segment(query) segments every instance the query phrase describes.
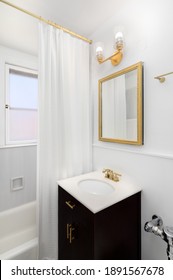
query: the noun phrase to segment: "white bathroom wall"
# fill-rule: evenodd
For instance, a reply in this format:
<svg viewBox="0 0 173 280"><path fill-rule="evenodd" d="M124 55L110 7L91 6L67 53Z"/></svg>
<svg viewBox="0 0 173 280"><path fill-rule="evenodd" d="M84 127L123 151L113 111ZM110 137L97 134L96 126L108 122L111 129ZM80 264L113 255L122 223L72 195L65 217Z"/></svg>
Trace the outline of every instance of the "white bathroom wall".
<svg viewBox="0 0 173 280"><path fill-rule="evenodd" d="M36 146L27 146L29 147L5 148L0 148L0 212L14 207L36 200ZM24 188L19 190L13 191L11 189L11 179L18 177L23 177L24 184L23 185Z"/></svg>
<svg viewBox="0 0 173 280"><path fill-rule="evenodd" d="M33 69L37 69L37 58L24 52L14 50L10 48L4 47L0 45L0 212L32 201L36 199L36 161L37 147L36 145L15 147L16 146L10 147L5 145L5 79L5 62ZM11 191L11 179L15 178L23 178L23 188L19 190Z"/></svg>
<svg viewBox="0 0 173 280"><path fill-rule="evenodd" d="M38 55L38 20L19 11L7 5L0 3L0 45L16 50L31 54ZM37 6L35 3L35 7L32 7L33 2L30 8L30 1L26 1L16 0L12 0L11 3L27 10L27 9L32 12L37 12Z"/></svg>
<svg viewBox="0 0 173 280"><path fill-rule="evenodd" d="M155 80L153 76L173 71L173 19L172 14L173 8L173 4L172 0L155 0L151 1L147 0L131 0L127 1L123 0L117 3L111 8L115 10L115 15L106 22L94 33L90 36L94 42L103 41L105 45L105 57L111 55L113 51L112 47L115 28L118 32L119 26L124 33L125 39L124 57L120 65L113 67L110 62L99 65L96 61L93 52L91 61L92 67L92 84L91 84L93 99L93 165L94 169L105 167L109 167L123 173L124 172L130 175L138 185L142 186L142 222L141 226L142 234L142 259L167 259L166 254L166 244L158 237L148 233L144 232L143 228L146 221L150 220L153 214L159 214L163 219L165 225L173 226L173 179L172 175L173 161L173 75L166 77L166 82L162 84ZM97 81L99 79L140 61L144 62L144 146L134 146L112 143L98 142L98 96Z"/></svg>

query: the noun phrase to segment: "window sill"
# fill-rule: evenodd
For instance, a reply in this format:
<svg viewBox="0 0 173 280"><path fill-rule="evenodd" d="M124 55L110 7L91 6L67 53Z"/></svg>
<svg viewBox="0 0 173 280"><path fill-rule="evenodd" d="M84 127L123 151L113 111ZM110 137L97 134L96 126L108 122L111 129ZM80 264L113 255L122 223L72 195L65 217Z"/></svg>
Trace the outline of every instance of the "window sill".
<svg viewBox="0 0 173 280"><path fill-rule="evenodd" d="M20 144L10 145L0 146L0 149L4 149L15 148L24 147L37 146L37 143L30 143L26 144Z"/></svg>

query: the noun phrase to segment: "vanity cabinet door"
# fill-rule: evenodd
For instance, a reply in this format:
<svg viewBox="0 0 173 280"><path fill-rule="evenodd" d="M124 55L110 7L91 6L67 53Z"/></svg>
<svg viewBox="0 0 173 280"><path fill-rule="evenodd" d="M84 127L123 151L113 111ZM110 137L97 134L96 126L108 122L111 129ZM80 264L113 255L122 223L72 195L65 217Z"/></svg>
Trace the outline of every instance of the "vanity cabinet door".
<svg viewBox="0 0 173 280"><path fill-rule="evenodd" d="M58 247L59 255L59 259L66 260L66 259L70 260L81 259L85 260L86 259L93 259L93 252L92 248L94 248L93 239L93 216L91 212L77 200L59 186L59 208L58 219L59 231L58 229L59 234L58 238L59 242L59 249Z"/></svg>

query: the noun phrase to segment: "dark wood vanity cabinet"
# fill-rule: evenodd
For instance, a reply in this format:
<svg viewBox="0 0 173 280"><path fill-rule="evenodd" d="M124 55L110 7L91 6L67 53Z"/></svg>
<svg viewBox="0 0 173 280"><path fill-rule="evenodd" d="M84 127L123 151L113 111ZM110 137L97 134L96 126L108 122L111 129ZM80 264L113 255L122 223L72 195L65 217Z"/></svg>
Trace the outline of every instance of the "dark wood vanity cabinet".
<svg viewBox="0 0 173 280"><path fill-rule="evenodd" d="M126 260L141 259L141 193L139 192L101 211L94 214L87 208L62 188L59 185L58 192L58 198L59 202L58 213L58 254L60 260L112 260Z"/></svg>

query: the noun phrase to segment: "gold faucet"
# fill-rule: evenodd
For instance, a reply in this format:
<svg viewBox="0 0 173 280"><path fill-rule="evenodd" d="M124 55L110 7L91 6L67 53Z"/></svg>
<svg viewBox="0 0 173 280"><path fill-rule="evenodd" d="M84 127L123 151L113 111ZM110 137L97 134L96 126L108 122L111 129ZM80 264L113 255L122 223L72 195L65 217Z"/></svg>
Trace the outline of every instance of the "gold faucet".
<svg viewBox="0 0 173 280"><path fill-rule="evenodd" d="M119 174L110 169L103 169L103 171L101 172L105 173L105 178L107 178L116 182L120 181L119 180L119 176L121 176L121 174Z"/></svg>

